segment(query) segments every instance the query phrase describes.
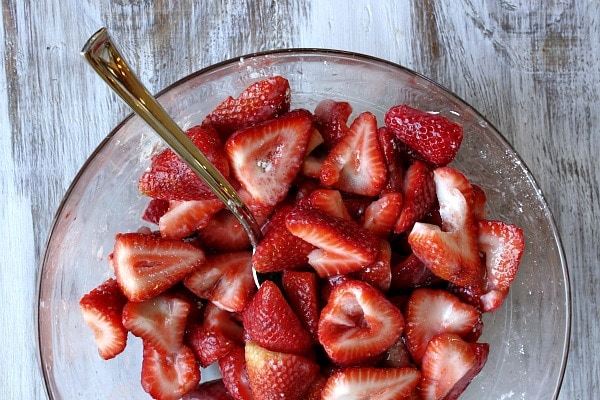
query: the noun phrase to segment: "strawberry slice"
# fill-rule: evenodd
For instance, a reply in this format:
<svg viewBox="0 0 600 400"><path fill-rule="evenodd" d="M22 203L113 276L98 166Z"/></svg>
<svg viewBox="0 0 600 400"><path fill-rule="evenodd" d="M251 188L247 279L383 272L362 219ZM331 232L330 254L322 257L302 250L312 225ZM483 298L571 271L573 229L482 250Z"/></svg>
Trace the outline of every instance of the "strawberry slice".
<svg viewBox="0 0 600 400"><path fill-rule="evenodd" d="M380 198L372 202L365 210L363 225L378 236L382 238L388 238L394 227L395 227L403 206L403 198L401 193L393 192L388 192L380 196Z"/></svg>
<svg viewBox="0 0 600 400"><path fill-rule="evenodd" d="M226 138L234 132L241 129L263 122L285 113L289 110L290 104L290 89L289 82L284 78L280 76L274 76L254 83L249 86L236 98L229 96L212 111L205 119L202 124L204 126L211 126L221 133L221 137Z"/></svg>
<svg viewBox="0 0 600 400"><path fill-rule="evenodd" d="M170 149L166 149L160 153L152 157L151 165L142 175L139 180L138 185L140 192L153 198L168 200L198 200L216 197L209 187L189 167L183 160ZM220 139L217 132L213 129L196 126L186 130L186 134L202 152L225 177L229 177L229 164Z"/></svg>
<svg viewBox="0 0 600 400"><path fill-rule="evenodd" d="M204 228L198 231L198 236L204 248L209 249L215 252L233 252L247 250L251 247L250 241L246 232L235 216L228 209L223 209L215 214L208 222ZM265 222L266 215L253 214L259 225Z"/></svg>
<svg viewBox="0 0 600 400"><path fill-rule="evenodd" d="M326 306L322 309L318 329L319 341L323 346L329 358L335 363L341 365L349 365L365 362L384 352L394 344L401 337L404 326L404 319L400 312L380 291L361 281L355 280L346 280L333 288Z"/></svg>
<svg viewBox="0 0 600 400"><path fill-rule="evenodd" d="M332 216L320 210L303 207L297 207L288 214L286 221L286 226L291 233L316 247L308 256L308 262L316 270L320 277L324 277L355 272L375 261L379 247L379 240L372 232L355 222Z"/></svg>
<svg viewBox="0 0 600 400"><path fill-rule="evenodd" d="M235 400L229 393L225 385L224 384L223 380L217 379L210 381L201 383L197 388L185 394L182 398L182 400Z"/></svg>
<svg viewBox="0 0 600 400"><path fill-rule="evenodd" d="M117 282L114 278L109 278L97 287L93 289L79 300L79 304L83 319L86 325L92 330L99 355L106 360L113 358L124 350L126 346L127 334L127 330L123 325L121 319L122 311L127 299L120 289Z"/></svg>
<svg viewBox="0 0 600 400"><path fill-rule="evenodd" d="M314 272L304 271L284 271L282 278L282 287L285 295L290 305L300 320L303 326L311 335L316 341L320 308L319 306L318 277Z"/></svg>
<svg viewBox="0 0 600 400"><path fill-rule="evenodd" d="M404 166L404 161L398 148L396 139L391 131L387 127L383 126L383 127L378 128L377 134L383 158L387 168L387 178L386 183L382 191L383 193L394 192L401 192L403 184Z"/></svg>
<svg viewBox="0 0 600 400"><path fill-rule="evenodd" d="M390 242L384 239L380 239L379 244L379 249L377 257L374 262L363 269L353 274L356 278L369 284L384 293L388 291L391 285L391 260L392 252Z"/></svg>
<svg viewBox="0 0 600 400"><path fill-rule="evenodd" d="M320 176L321 182L325 185L351 193L368 196L377 196L387 181L387 170L379 144L377 133L377 122L375 116L367 111L359 115L352 124L348 132L334 147L323 162Z"/></svg>
<svg viewBox="0 0 600 400"><path fill-rule="evenodd" d="M130 301L138 302L151 299L174 285L193 271L205 261L205 255L202 250L190 244L180 241L161 238L153 235L138 233L117 234L114 249L112 255L112 262L116 278L122 291Z"/></svg>
<svg viewBox="0 0 600 400"><path fill-rule="evenodd" d="M489 345L484 343L467 343L455 334L444 333L436 336L430 341L424 354L421 370L422 376L419 386L423 400L435 400L440 399L453 400L458 398L472 380L481 370L486 363L489 352Z"/></svg>
<svg viewBox="0 0 600 400"><path fill-rule="evenodd" d="M391 268L391 288L399 290L409 290L419 287L436 285L442 283L442 279L438 277L418 259L415 255L411 253L405 258Z"/></svg>
<svg viewBox="0 0 600 400"><path fill-rule="evenodd" d="M184 279L183 283L190 291L199 297L209 300L224 310L234 312L241 312L256 290L251 267L251 252L247 251L222 253L207 256L205 262Z"/></svg>
<svg viewBox="0 0 600 400"><path fill-rule="evenodd" d="M251 389L255 399L276 400L276 399L297 400L301 398L317 375L319 368L316 363L303 356L270 351L249 340L245 347L245 356Z"/></svg>
<svg viewBox="0 0 600 400"><path fill-rule="evenodd" d="M322 396L323 390L328 379L323 373L319 373L315 378L303 396L303 400L322 400Z"/></svg>
<svg viewBox="0 0 600 400"><path fill-rule="evenodd" d="M469 337L474 332L478 331L478 327L482 324L480 312L473 306L462 302L452 294L440 289L419 288L413 291L407 302L405 315L406 319L405 334L408 348L416 364L420 365L428 343L432 338L441 333L453 333L465 338Z"/></svg>
<svg viewBox="0 0 600 400"><path fill-rule="evenodd" d="M312 347L312 338L310 334L303 326L300 320L284 297L279 288L272 281L265 281L258 290L256 294L243 312L243 325L250 340L271 351L297 354L306 354Z"/></svg>
<svg viewBox="0 0 600 400"><path fill-rule="evenodd" d="M230 161L233 174L244 188L250 195L255 203L264 206L274 206L285 197L294 179L300 170L312 131L312 116L307 110L294 110L282 116L236 132L226 142L225 149Z"/></svg>
<svg viewBox="0 0 600 400"><path fill-rule="evenodd" d="M204 228L213 215L225 207L223 202L218 199L207 199L203 200L177 201L171 201L169 209L159 220L159 229L161 236L171 239L183 239L193 234L197 231Z"/></svg>
<svg viewBox="0 0 600 400"><path fill-rule="evenodd" d="M142 220L153 224L158 226L160 218L169 210L170 203L168 200L158 199L151 199L148 203L142 214L141 218Z"/></svg>
<svg viewBox="0 0 600 400"><path fill-rule="evenodd" d="M473 214L476 220L480 220L485 219L486 215L486 210L487 196L484 190L479 186L475 184L472 184L473 192Z"/></svg>
<svg viewBox="0 0 600 400"><path fill-rule="evenodd" d="M436 189L433 172L429 166L423 162L417 160L410 165L405 174L402 188L403 200L402 209L395 226L395 233L402 233L409 232L412 228L415 222L420 221L432 208L436 201Z"/></svg>
<svg viewBox="0 0 600 400"><path fill-rule="evenodd" d="M253 400L253 396L250 387L249 378L245 358L245 350L243 346L235 346L234 348L218 361L219 370L221 374L223 383L231 397L236 400Z"/></svg>
<svg viewBox="0 0 600 400"><path fill-rule="evenodd" d="M426 161L435 165L445 165L452 161L458 151L463 139L463 129L461 125L451 121L442 115L429 113L415 109L404 104L395 106L389 109L385 116L385 124L395 135L399 139Z"/></svg>
<svg viewBox="0 0 600 400"><path fill-rule="evenodd" d="M141 383L143 388L153 399L168 400L176 400L181 398L185 394L196 388L200 380L200 371L193 353L187 346L183 345L173 354L165 355L144 341L143 350L143 356L141 378Z"/></svg>
<svg viewBox="0 0 600 400"><path fill-rule="evenodd" d="M340 370L333 374L328 380L322 392L322 400L359 400L363 399L382 400L407 399L416 388L419 383L422 374L415 368L389 368L355 367Z"/></svg>
<svg viewBox="0 0 600 400"><path fill-rule="evenodd" d="M349 129L347 123L349 117L352 112L352 107L348 102L342 101L336 101L329 99L325 99L318 104L314 111L314 115L315 125L321 134L327 147L331 149L346 135Z"/></svg>
<svg viewBox="0 0 600 400"><path fill-rule="evenodd" d="M173 294L162 293L162 294L143 302L128 302L123 309L122 318L123 324L127 330L136 336L141 338L147 343L152 346L155 350L164 354L170 354L175 352L182 346L186 321L191 307L189 303L183 299Z"/></svg>
<svg viewBox="0 0 600 400"><path fill-rule="evenodd" d="M350 220L351 217L344 203L341 192L337 190L327 189L316 189L308 196L308 202L311 207L321 210L336 217Z"/></svg>

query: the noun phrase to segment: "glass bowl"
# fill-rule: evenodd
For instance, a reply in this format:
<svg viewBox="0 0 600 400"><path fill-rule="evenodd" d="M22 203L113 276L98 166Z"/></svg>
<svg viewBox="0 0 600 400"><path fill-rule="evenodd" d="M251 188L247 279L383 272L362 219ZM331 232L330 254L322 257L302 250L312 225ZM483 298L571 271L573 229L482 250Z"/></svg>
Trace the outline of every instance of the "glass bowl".
<svg viewBox="0 0 600 400"><path fill-rule="evenodd" d="M496 129L472 107L436 83L396 64L362 55L331 50L293 49L250 55L221 63L192 74L164 90L158 97L166 109L184 129L197 124L227 95L236 95L253 82L267 76L282 75L290 81L293 105L311 110L325 97L351 102L356 114L367 110L374 111L381 125L384 112L392 105L407 103L416 108L438 112L464 125L465 138L453 165L465 173L470 180L484 188L488 197L489 217L519 225L524 230L526 245L519 272L507 299L498 311L484 316L484 333L479 341L490 343L491 350L487 364L462 395L461 399L551 399L558 395L568 352L570 317L570 301L567 268L552 215L532 175L519 157ZM115 128L86 162L69 189L59 209L48 240L39 277L39 352L48 393L51 399L96 398L149 398L140 386L141 340L129 340L127 350L114 359L105 362L98 356L91 332L83 323L78 304L80 297L110 276L106 258L112 250L116 233L138 229L143 224L139 216L149 200L138 193L137 181L160 141L139 118L131 116ZM203 380L214 378L216 371L203 371Z"/></svg>

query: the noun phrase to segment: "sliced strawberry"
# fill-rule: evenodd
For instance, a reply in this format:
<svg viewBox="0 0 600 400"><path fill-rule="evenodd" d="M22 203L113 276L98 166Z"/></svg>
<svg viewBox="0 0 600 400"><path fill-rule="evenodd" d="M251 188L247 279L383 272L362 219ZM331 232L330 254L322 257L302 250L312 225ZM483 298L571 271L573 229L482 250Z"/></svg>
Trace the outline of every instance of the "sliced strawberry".
<svg viewBox="0 0 600 400"><path fill-rule="evenodd" d="M384 356L380 363L379 363L381 367L390 368L395 368L414 367L414 364L406 343L406 339L402 337L384 353Z"/></svg>
<svg viewBox="0 0 600 400"><path fill-rule="evenodd" d="M251 247L250 241L246 232L235 216L229 210L225 209L218 212L210 219L205 227L198 231L198 235L204 248L215 251L228 252L247 250ZM258 215L254 215L259 225L265 221L266 216Z"/></svg>
<svg viewBox="0 0 600 400"><path fill-rule="evenodd" d="M420 288L413 291L406 305L406 323L405 334L407 341L407 345L415 363L420 364L427 345L432 338L441 333L453 333L466 338L476 331L481 324L481 313L471 305L462 302L455 296L441 289Z"/></svg>
<svg viewBox="0 0 600 400"><path fill-rule="evenodd" d="M379 144L377 136L377 122L375 116L368 112L361 114L355 119L346 135L332 149L322 164L320 179L323 184L351 193L368 196L377 196L387 181L387 170Z"/></svg>
<svg viewBox="0 0 600 400"><path fill-rule="evenodd" d="M113 263L115 275L121 289L130 301L138 302L148 300L171 287L193 271L205 261L205 255L202 250L190 244L180 241L161 238L156 236L138 233L117 234L113 254Z"/></svg>
<svg viewBox="0 0 600 400"><path fill-rule="evenodd" d="M203 122L203 126L212 126L225 138L236 131L271 119L288 111L290 106L290 89L289 82L284 78L280 76L274 76L254 83L249 86L235 99L230 96L221 103L207 116Z"/></svg>
<svg viewBox="0 0 600 400"><path fill-rule="evenodd" d="M166 149L152 158L150 167L141 175L138 185L139 189L143 194L154 198L166 200L198 200L216 197L210 188L189 167L183 160L170 149ZM215 130L196 126L185 131L189 138L225 177L229 177L229 164L220 138Z"/></svg>
<svg viewBox="0 0 600 400"><path fill-rule="evenodd" d="M461 125L451 121L442 115L429 113L415 109L403 104L390 108L385 116L385 124L395 135L399 139L428 162L435 165L445 165L452 161L458 151L463 139L463 129Z"/></svg>
<svg viewBox="0 0 600 400"><path fill-rule="evenodd" d="M372 202L365 211L364 220L363 225L378 236L382 238L388 237L394 228L402 210L403 199L401 193L393 192L387 192L389 193L382 194L378 200Z"/></svg>
<svg viewBox="0 0 600 400"><path fill-rule="evenodd" d="M315 189L309 196L308 201L311 207L321 210L333 216L349 220L352 219L343 201L342 195L338 190L326 189Z"/></svg>
<svg viewBox="0 0 600 400"><path fill-rule="evenodd" d="M184 345L180 347L178 351L168 355L164 355L144 341L143 350L143 356L141 376L141 383L144 390L154 399L167 400L175 400L180 399L183 395L197 387L200 380L200 371L193 353L188 347Z"/></svg>
<svg viewBox="0 0 600 400"><path fill-rule="evenodd" d="M461 339L458 335L445 333L434 337L428 345L423 357L422 368L422 377L419 385L423 400L435 400L439 399L456 400L472 380L481 370L486 363L489 352L489 345L481 343L468 343Z"/></svg>
<svg viewBox="0 0 600 400"><path fill-rule="evenodd" d="M234 398L228 392L224 384L223 380L219 379L200 383L195 389L185 394L182 398L182 400L233 400Z"/></svg>
<svg viewBox="0 0 600 400"><path fill-rule="evenodd" d="M316 341L320 308L319 306L318 277L314 272L302 271L284 271L282 278L282 287L287 300L304 327Z"/></svg>
<svg viewBox="0 0 600 400"><path fill-rule="evenodd" d="M328 378L323 374L319 372L303 396L303 400L322 400L322 396L323 390L327 382Z"/></svg>
<svg viewBox="0 0 600 400"><path fill-rule="evenodd" d="M484 190L479 186L475 184L472 184L473 194L473 214L476 220L480 220L485 219L486 215L486 210L487 196Z"/></svg>
<svg viewBox="0 0 600 400"><path fill-rule="evenodd" d="M141 338L147 343L152 346L155 350L164 354L170 354L175 352L182 346L186 321L191 307L189 303L183 299L173 294L163 293L153 298L142 302L133 302L129 301L124 307L122 317L123 325L134 335Z"/></svg>
<svg viewBox="0 0 600 400"><path fill-rule="evenodd" d="M410 254L400 262L391 268L391 288L399 290L407 290L425 286L430 286L442 283L442 279L438 277L420 260L414 255L414 254Z"/></svg>
<svg viewBox="0 0 600 400"><path fill-rule="evenodd" d="M326 306L322 309L318 329L318 337L328 356L335 363L341 365L351 365L367 361L384 352L394 344L401 336L404 326L404 319L400 312L380 291L361 281L353 280L348 280L333 288Z"/></svg>
<svg viewBox="0 0 600 400"><path fill-rule="evenodd" d="M374 262L379 248L379 239L367 229L355 222L332 216L322 211L303 207L297 207L287 215L286 226L290 232L316 247L309 255L309 263L321 277L354 272Z"/></svg>
<svg viewBox="0 0 600 400"><path fill-rule="evenodd" d="M429 166L423 162L417 160L410 165L405 174L402 188L403 200L402 210L395 226L395 233L402 233L409 232L412 228L415 222L420 221L432 208L436 201L436 189L433 172Z"/></svg>
<svg viewBox="0 0 600 400"><path fill-rule="evenodd" d="M243 319L244 327L250 339L268 350L279 352L299 354L306 354L312 346L312 338L310 334L303 326L300 320L284 297L279 288L272 281L265 281L261 286L256 294L243 312Z"/></svg>
<svg viewBox="0 0 600 400"><path fill-rule="evenodd" d="M371 264L367 266L363 269L355 273L354 276L376 288L384 293L389 290L391 283L391 256L392 254L390 242L384 239L380 239L379 245L380 243L378 254L376 260Z"/></svg>
<svg viewBox="0 0 600 400"><path fill-rule="evenodd" d="M322 400L349 400L372 399L388 400L397 399L404 399L408 397L418 385L421 377L420 371L415 368L388 368L356 367L343 369L333 374L328 380L323 390L322 395Z"/></svg>
<svg viewBox="0 0 600 400"><path fill-rule="evenodd" d="M168 210L159 220L159 229L161 236L171 239L183 239L193 234L206 226L213 215L225 207L223 202L218 199L208 199L204 200L172 201Z"/></svg>
<svg viewBox="0 0 600 400"><path fill-rule="evenodd" d="M85 324L92 330L99 355L106 360L113 358L124 350L126 346L127 334L127 330L123 325L121 319L122 311L127 299L120 289L116 280L111 277L82 297L79 302L80 309Z"/></svg>
<svg viewBox="0 0 600 400"><path fill-rule="evenodd" d="M245 350L243 346L236 346L223 357L219 359L218 364L224 385L233 399L238 400L253 400L253 396L250 387L249 378L245 358Z"/></svg>
<svg viewBox="0 0 600 400"><path fill-rule="evenodd" d="M251 389L255 399L276 400L276 399L297 400L305 393L317 375L319 368L316 363L303 356L270 351L251 341L246 343L245 350L245 356Z"/></svg>
<svg viewBox="0 0 600 400"><path fill-rule="evenodd" d="M168 211L169 207L169 201L161 199L151 199L144 210L141 218L145 221L153 224L158 225L161 217Z"/></svg>
<svg viewBox="0 0 600 400"><path fill-rule="evenodd" d="M387 178L386 183L381 193L396 192L402 192L404 170L403 165L404 163L397 145L397 141L391 131L387 127L383 126L383 127L378 128L377 134L379 143L382 151L382 155L387 168Z"/></svg>
<svg viewBox="0 0 600 400"><path fill-rule="evenodd" d="M230 161L233 173L244 189L249 193L256 203L272 207L285 197L302 164L307 146L311 136L312 128L312 116L307 110L294 110L282 116L236 132L226 142L225 149Z"/></svg>
<svg viewBox="0 0 600 400"><path fill-rule="evenodd" d="M333 148L347 133L349 129L347 123L348 119L352 112L352 107L348 102L340 101L336 101L329 99L327 99L320 102L317 106L314 111L315 126L320 132L328 148Z"/></svg>
<svg viewBox="0 0 600 400"><path fill-rule="evenodd" d="M241 312L256 290L251 267L251 252L247 251L222 253L207 256L205 262L192 273L184 279L184 285L192 292L199 297L209 300L224 310L234 312Z"/></svg>

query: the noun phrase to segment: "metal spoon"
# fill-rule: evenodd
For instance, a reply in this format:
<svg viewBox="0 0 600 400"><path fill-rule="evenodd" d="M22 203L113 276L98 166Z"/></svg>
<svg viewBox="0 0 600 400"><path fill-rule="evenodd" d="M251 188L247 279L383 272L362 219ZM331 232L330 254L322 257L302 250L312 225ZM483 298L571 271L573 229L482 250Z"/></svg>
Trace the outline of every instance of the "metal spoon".
<svg viewBox="0 0 600 400"><path fill-rule="evenodd" d="M236 217L244 228L250 240L251 245L255 249L262 236L260 227L248 208L235 190L219 171L194 144L152 95L148 91L127 63L110 36L106 28L102 28L91 37L82 49L81 53L94 69L105 81L125 102L139 116L160 136L209 187ZM259 279L256 271L252 268L255 283L259 286L264 279Z"/></svg>

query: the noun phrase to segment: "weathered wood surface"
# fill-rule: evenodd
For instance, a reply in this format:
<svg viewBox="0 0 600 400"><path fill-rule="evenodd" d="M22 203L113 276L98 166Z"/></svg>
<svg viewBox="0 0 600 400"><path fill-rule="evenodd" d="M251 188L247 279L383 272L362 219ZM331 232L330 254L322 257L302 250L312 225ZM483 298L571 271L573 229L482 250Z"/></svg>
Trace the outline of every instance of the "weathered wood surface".
<svg viewBox="0 0 600 400"><path fill-rule="evenodd" d="M153 92L200 68L231 57L262 50L289 47L323 47L361 52L397 62L437 80L477 107L505 135L535 175L556 218L570 268L573 308L571 351L560 399L593 399L600 393L600 320L597 306L600 302L600 239L597 230L600 207L600 132L600 3L595 0L564 1L560 0L502 1L470 0L360 0L353 1L133 0L94 1L86 0L3 0L0 24L0 53L3 61L0 70L0 192L3 198L0 215L4 233L0 246L0 399L45 399L36 346L35 315L37 267L54 213L65 191L81 165L111 128L129 113L84 63L78 53L88 36L101 26L108 26Z"/></svg>

